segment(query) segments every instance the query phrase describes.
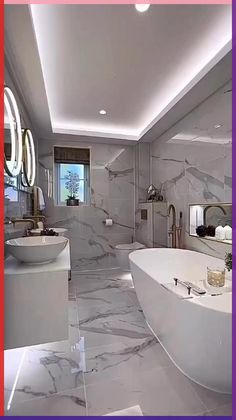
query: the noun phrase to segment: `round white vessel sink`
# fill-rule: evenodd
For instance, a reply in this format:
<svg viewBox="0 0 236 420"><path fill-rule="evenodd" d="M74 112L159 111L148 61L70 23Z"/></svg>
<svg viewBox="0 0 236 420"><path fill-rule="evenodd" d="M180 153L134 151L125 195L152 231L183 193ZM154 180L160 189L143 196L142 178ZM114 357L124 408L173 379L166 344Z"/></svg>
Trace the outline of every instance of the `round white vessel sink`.
<svg viewBox="0 0 236 420"><path fill-rule="evenodd" d="M69 229L61 228L48 228L49 230L51 229L57 233L58 233L59 236L63 236L68 230ZM40 236L42 229L36 228L38 229L33 229L30 231L33 236Z"/></svg>
<svg viewBox="0 0 236 420"><path fill-rule="evenodd" d="M25 237L13 239L6 241L7 250L8 250L10 254L20 261L27 263L43 263L48 262L55 259L63 250L68 243L68 239L61 236L38 236L34 237Z"/></svg>

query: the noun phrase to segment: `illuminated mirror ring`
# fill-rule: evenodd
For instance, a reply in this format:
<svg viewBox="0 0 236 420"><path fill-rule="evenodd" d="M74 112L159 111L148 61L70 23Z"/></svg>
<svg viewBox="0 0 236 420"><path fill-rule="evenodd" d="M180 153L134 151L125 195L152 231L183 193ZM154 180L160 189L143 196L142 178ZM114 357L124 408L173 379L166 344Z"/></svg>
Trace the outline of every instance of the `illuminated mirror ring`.
<svg viewBox="0 0 236 420"><path fill-rule="evenodd" d="M20 173L22 162L22 136L20 116L16 100L12 91L9 87L5 86L4 89L4 104L6 108L8 119L9 117L9 122L11 134L11 158L9 163L4 156L4 166L7 173L10 177L16 177ZM15 128L16 127L17 136L16 137Z"/></svg>
<svg viewBox="0 0 236 420"><path fill-rule="evenodd" d="M6 110L7 123L9 123L11 136L11 156L10 161L7 161L5 156L4 163L4 168L8 175L12 177L12 171L14 167L15 162L15 158L16 140L14 124L14 120L12 112L9 101L7 96L4 91L4 106ZM6 123L5 119L5 115L4 116L4 129ZM5 111L4 109L4 115Z"/></svg>
<svg viewBox="0 0 236 420"><path fill-rule="evenodd" d="M27 186L32 187L34 184L36 172L36 167L35 150L33 136L30 130L31 129L25 129L23 132L23 172L24 176Z"/></svg>

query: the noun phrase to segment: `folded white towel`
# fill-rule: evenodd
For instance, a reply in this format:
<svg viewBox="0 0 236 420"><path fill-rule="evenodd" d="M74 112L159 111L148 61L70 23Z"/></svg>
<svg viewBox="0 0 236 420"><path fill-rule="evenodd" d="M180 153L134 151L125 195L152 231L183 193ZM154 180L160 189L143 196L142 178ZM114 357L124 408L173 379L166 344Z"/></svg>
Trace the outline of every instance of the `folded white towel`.
<svg viewBox="0 0 236 420"><path fill-rule="evenodd" d="M143 414L139 405L135 405L137 406L130 407L122 410L116 411L105 415L108 416L143 416Z"/></svg>
<svg viewBox="0 0 236 420"><path fill-rule="evenodd" d="M39 229L43 230L44 228L43 222L39 221L37 224L38 228Z"/></svg>
<svg viewBox="0 0 236 420"><path fill-rule="evenodd" d="M41 210L45 209L45 202L42 190L40 187L37 187L38 202L39 210Z"/></svg>

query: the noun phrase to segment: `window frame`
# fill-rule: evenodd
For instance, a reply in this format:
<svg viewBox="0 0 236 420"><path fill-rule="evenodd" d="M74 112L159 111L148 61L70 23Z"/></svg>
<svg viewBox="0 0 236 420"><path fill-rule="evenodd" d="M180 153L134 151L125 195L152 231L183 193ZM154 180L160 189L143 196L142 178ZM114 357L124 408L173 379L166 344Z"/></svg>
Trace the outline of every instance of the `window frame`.
<svg viewBox="0 0 236 420"><path fill-rule="evenodd" d="M89 196L89 172L90 170L89 165L86 165L82 163L68 163L68 165L83 165L84 169L84 178L80 180L85 182L84 183L84 201L79 201L80 204L88 204ZM60 206L66 206L66 201L61 201L60 193L61 189L61 182L64 178L61 177L61 165L67 165L63 163L55 163L56 167L57 177L57 186L56 197L57 205Z"/></svg>
<svg viewBox="0 0 236 420"><path fill-rule="evenodd" d="M66 207L66 202L61 201L60 203L59 200L59 196L60 180L59 167L62 162L60 163L56 163L54 157L54 151L55 147L69 147L73 149L89 149L89 152L90 160L88 165L82 163L81 164L72 162L71 164L80 165L84 165L85 172L84 174L85 178L84 193L84 200L86 201L81 202L80 200L79 205L86 206L90 206L91 198L91 189L90 185L91 173L91 147L80 147L70 146L62 144L58 145L57 144L53 146L53 172L54 176L53 187L53 197L54 205L57 207ZM73 206L68 206L68 208L73 208ZM69 161L68 164L70 164Z"/></svg>

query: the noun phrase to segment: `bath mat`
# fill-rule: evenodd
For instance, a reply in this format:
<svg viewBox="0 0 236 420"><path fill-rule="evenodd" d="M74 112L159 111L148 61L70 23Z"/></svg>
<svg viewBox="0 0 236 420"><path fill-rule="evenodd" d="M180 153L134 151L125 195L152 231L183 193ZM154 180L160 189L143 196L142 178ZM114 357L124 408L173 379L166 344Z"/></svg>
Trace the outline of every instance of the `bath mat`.
<svg viewBox="0 0 236 420"><path fill-rule="evenodd" d="M143 414L139 405L135 405L137 406L130 407L122 410L116 411L105 415L108 416L143 416Z"/></svg>

